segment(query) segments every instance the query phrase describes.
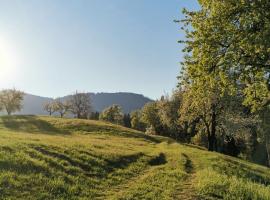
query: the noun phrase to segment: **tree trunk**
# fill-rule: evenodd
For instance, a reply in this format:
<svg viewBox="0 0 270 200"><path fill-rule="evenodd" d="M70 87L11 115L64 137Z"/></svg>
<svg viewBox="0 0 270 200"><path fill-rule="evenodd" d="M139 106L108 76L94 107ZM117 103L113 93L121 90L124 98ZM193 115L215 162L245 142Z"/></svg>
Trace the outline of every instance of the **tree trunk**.
<svg viewBox="0 0 270 200"><path fill-rule="evenodd" d="M267 159L267 164L269 168L270 166L270 144L269 139L265 141L267 142L265 143L266 145Z"/></svg>
<svg viewBox="0 0 270 200"><path fill-rule="evenodd" d="M217 151L217 147L216 130L216 111L215 113L216 108L214 104L212 107L211 124L211 131L209 131L208 136L208 150L211 151Z"/></svg>
<svg viewBox="0 0 270 200"><path fill-rule="evenodd" d="M216 149L216 136L211 134L208 138L208 150L211 151L215 151Z"/></svg>

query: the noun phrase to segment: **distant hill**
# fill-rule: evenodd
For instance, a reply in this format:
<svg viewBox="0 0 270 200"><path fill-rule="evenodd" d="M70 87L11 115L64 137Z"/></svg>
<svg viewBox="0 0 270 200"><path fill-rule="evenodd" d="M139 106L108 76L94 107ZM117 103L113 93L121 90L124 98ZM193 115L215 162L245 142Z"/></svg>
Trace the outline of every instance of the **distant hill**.
<svg viewBox="0 0 270 200"><path fill-rule="evenodd" d="M93 109L96 111L100 112L101 111L105 108L113 104L117 104L121 106L123 110L124 113L129 113L135 110L142 108L144 105L152 100L139 94L131 93L120 92L118 93L89 93L90 97L91 95ZM23 101L23 108L21 112L17 113L18 114L22 114L26 115L30 114L37 115L42 115L47 114L43 109L43 105L47 102L53 100L53 98L42 97L29 94L26 94ZM64 96L66 97L61 97L61 99L65 99L69 97L70 96Z"/></svg>

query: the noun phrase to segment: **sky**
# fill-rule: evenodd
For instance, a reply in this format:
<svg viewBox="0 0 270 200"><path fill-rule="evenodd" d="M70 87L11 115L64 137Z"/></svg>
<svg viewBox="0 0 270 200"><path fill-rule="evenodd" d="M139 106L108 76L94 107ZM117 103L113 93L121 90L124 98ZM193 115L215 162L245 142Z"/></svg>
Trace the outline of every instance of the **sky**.
<svg viewBox="0 0 270 200"><path fill-rule="evenodd" d="M0 89L11 88L19 89L25 92L41 96L52 97L58 97L70 94L77 90L83 92L132 92L142 94L153 99L157 98L166 93L170 93L177 83L177 76L180 70L180 62L183 57L181 50L182 46L176 42L184 38L184 34L173 20L183 18L181 11L184 7L190 9L198 9L198 4L196 0L23 0L0 0Z"/></svg>

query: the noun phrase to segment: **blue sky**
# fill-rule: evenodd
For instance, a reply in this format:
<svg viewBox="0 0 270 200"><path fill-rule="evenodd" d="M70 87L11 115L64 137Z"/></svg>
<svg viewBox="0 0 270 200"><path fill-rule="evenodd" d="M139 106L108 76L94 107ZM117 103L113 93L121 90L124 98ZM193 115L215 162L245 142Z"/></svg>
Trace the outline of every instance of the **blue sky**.
<svg viewBox="0 0 270 200"><path fill-rule="evenodd" d="M181 46L176 42L184 37L177 25L172 20L181 18L181 11L183 7L194 9L198 9L197 0L23 0L0 0L0 88L6 88L15 87L26 92L42 96L56 97L66 95L76 90L88 92L118 92L118 91L139 93L154 99L159 97L166 92L170 93L177 83L176 77L180 68L179 62L183 56L181 52Z"/></svg>

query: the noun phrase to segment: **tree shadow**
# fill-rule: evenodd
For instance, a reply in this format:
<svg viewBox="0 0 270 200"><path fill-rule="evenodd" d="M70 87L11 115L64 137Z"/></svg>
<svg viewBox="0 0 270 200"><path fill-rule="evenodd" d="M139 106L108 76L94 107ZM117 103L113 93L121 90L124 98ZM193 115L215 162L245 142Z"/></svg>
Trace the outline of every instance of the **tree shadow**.
<svg viewBox="0 0 270 200"><path fill-rule="evenodd" d="M1 117L2 121L4 127L13 131L21 132L24 131L30 133L41 133L54 135L57 134L66 134L64 135L70 134L68 131L59 129L54 126L48 122L37 117L32 115L22 116L19 115L15 116L5 116Z"/></svg>
<svg viewBox="0 0 270 200"><path fill-rule="evenodd" d="M194 170L193 164L191 160L190 159L186 154L182 153L182 155L185 159L185 162L184 167L186 172L188 173L192 173Z"/></svg>
<svg viewBox="0 0 270 200"><path fill-rule="evenodd" d="M160 154L149 161L149 163L151 166L155 166L162 165L167 163L166 156L164 153L160 153Z"/></svg>
<svg viewBox="0 0 270 200"><path fill-rule="evenodd" d="M128 155L123 156L113 159L104 158L100 155L93 154L87 151L75 151L79 154L73 155L70 151L61 152L61 149L51 148L41 145L30 145L31 148L37 152L41 153L41 155L36 154L35 152L31 152L29 155L34 158L42 159L46 159L46 161L50 167L57 169L69 175L76 176L82 173L87 177L98 178L98 179L105 178L111 173L120 169L124 169L133 163L137 162L141 158L145 156L143 153L139 153ZM79 156L84 154L86 156ZM68 165L63 164L64 162Z"/></svg>

